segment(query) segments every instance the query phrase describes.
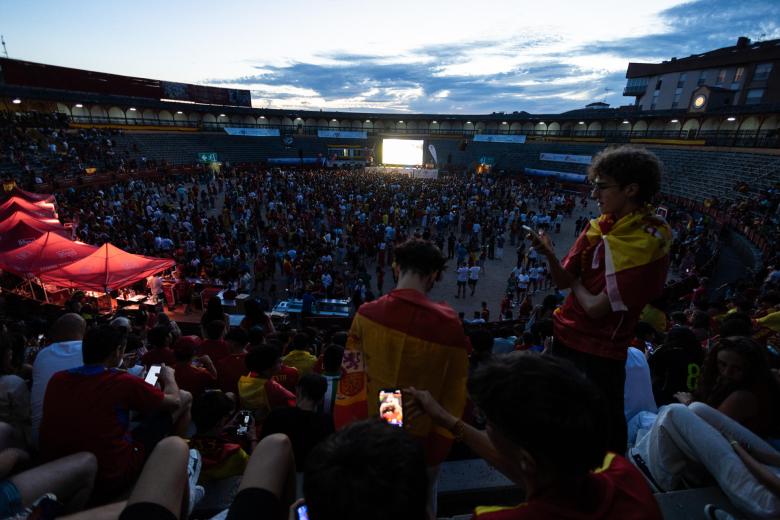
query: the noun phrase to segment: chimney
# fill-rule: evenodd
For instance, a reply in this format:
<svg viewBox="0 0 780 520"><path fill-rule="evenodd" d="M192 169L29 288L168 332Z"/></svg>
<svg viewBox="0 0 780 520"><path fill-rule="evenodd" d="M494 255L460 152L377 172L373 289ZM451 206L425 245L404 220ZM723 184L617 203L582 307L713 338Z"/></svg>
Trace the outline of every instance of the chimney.
<svg viewBox="0 0 780 520"><path fill-rule="evenodd" d="M738 38L738 39L736 47L739 49L742 49L747 48L751 41L748 37L742 36Z"/></svg>

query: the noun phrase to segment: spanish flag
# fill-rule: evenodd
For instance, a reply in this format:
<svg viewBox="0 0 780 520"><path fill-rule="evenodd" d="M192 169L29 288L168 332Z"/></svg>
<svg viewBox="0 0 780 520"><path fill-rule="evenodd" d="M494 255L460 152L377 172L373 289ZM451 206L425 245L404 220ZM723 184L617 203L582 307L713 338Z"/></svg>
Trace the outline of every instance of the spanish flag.
<svg viewBox="0 0 780 520"><path fill-rule="evenodd" d="M629 310L621 296L619 279L624 276L640 267L662 260L666 262L673 239L671 230L664 219L652 213L649 207L644 211L636 211L615 222L611 215L603 215L596 219L591 220L585 236L588 242L592 245L602 242L604 249L606 290L613 312Z"/></svg>
<svg viewBox="0 0 780 520"><path fill-rule="evenodd" d="M378 394L381 389L402 389L410 386L427 391L447 410L456 417L461 417L466 403L466 384L468 369L468 341L455 311L445 303L435 303L418 291L411 289L397 289L375 301L362 305L353 320L342 365L342 374L334 408L334 423L338 429L356 420L379 416ZM433 425L429 417L421 417L403 426L423 443L429 465L437 465L443 461L450 449L453 437L446 429Z"/></svg>

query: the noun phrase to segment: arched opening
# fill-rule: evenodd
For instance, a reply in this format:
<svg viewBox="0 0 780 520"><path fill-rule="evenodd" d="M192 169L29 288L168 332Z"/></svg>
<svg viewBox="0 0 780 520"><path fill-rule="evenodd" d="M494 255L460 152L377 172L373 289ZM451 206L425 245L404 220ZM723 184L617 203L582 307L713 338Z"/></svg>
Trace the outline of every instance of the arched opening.
<svg viewBox="0 0 780 520"><path fill-rule="evenodd" d="M95 106L91 107L89 112L93 123L104 123L108 122L108 115L105 109L101 106Z"/></svg>
<svg viewBox="0 0 780 520"><path fill-rule="evenodd" d="M216 121L216 117L214 114L208 113L204 113L202 119L203 123L215 123Z"/></svg>
<svg viewBox="0 0 780 520"><path fill-rule="evenodd" d="M597 121L595 121L588 124L588 126L587 131L588 135L595 135L593 136L600 134L602 130L602 126L601 122Z"/></svg>
<svg viewBox="0 0 780 520"><path fill-rule="evenodd" d="M518 122L512 122L510 126L510 132L513 133L521 133L522 131L522 123Z"/></svg>
<svg viewBox="0 0 780 520"><path fill-rule="evenodd" d="M186 114L182 111L177 111L173 114L174 120L174 121L182 123L184 123L189 120L188 119L188 115ZM195 114L191 114L190 117L191 119L191 116Z"/></svg>
<svg viewBox="0 0 780 520"><path fill-rule="evenodd" d="M551 122L549 126L548 127L548 135L556 135L560 134L561 127L559 122Z"/></svg>
<svg viewBox="0 0 780 520"><path fill-rule="evenodd" d="M124 124L125 120L125 116L124 111L120 108L115 106L111 106L108 111L108 116L113 122L117 123Z"/></svg>
<svg viewBox="0 0 780 520"><path fill-rule="evenodd" d="M760 126L759 118L755 116L751 116L744 120L739 126L739 131L747 131L754 132L758 130Z"/></svg>
<svg viewBox="0 0 780 520"><path fill-rule="evenodd" d="M760 131L766 131L777 130L779 126L780 120L778 116L770 116L764 120L760 127Z"/></svg>
<svg viewBox="0 0 780 520"><path fill-rule="evenodd" d="M633 135L641 136L646 134L648 130L648 125L646 121L640 120L635 123L632 131Z"/></svg>
<svg viewBox="0 0 780 520"><path fill-rule="evenodd" d="M160 111L158 116L159 120L162 124L170 124L173 120L173 116L170 111L165 110L161 110L163 111Z"/></svg>
<svg viewBox="0 0 780 520"><path fill-rule="evenodd" d="M701 132L712 132L717 131L719 124L719 120L716 118L708 118L702 123L701 128Z"/></svg>
<svg viewBox="0 0 780 520"><path fill-rule="evenodd" d="M144 124L149 124L154 125L158 124L158 117L156 112L150 109L145 109L142 113L142 117Z"/></svg>

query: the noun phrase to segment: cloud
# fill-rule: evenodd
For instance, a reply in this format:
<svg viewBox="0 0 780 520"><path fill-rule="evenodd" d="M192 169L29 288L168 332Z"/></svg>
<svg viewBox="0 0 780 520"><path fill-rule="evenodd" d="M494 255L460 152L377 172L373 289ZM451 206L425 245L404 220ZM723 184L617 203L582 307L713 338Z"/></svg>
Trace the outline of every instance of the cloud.
<svg viewBox="0 0 780 520"><path fill-rule="evenodd" d="M528 32L509 39L479 40L426 46L396 55L379 55L351 52L335 52L316 56L312 59L275 65L258 62L252 75L238 78L209 80L204 83L251 89L254 105L282 108L349 110L392 112L485 114L496 111L523 111L551 114L583 107L587 103L604 100L615 106L631 103L631 99L622 96L628 61L658 62L674 56L681 57L735 44L737 37L743 35L756 39L780 38L780 1L762 0L739 3L728 0L696 0L661 11L656 21L647 24L655 32L611 40L576 42L545 28L544 34Z"/></svg>

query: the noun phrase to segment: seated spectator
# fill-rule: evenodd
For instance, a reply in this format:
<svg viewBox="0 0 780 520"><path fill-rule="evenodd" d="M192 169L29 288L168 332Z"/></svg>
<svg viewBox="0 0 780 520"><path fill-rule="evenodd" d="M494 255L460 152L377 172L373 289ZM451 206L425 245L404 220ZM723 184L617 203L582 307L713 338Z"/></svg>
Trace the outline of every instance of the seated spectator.
<svg viewBox="0 0 780 520"><path fill-rule="evenodd" d="M649 476L660 491L670 491L687 487L710 485L713 479L735 506L745 513L757 518L779 518L780 511L780 453L761 438L724 414L703 403L695 402L687 406L680 404L671 404L661 409L657 419L650 430L641 437L630 453L640 467L646 466Z"/></svg>
<svg viewBox="0 0 780 520"><path fill-rule="evenodd" d="M521 339L518 343L515 348L516 351L532 351L541 353L544 349L544 347L541 343L536 335L530 332L522 332Z"/></svg>
<svg viewBox="0 0 780 520"><path fill-rule="evenodd" d="M296 406L280 408L271 411L263 425L263 437L276 433L282 433L289 437L293 447L297 470L302 472L308 455L315 446L334 432L332 417L321 413L323 398L327 389L327 380L319 374L307 374L301 378L298 384L296 396Z"/></svg>
<svg viewBox="0 0 780 520"><path fill-rule="evenodd" d="M223 434L231 422L235 405L232 399L220 391L211 391L194 398L192 408L192 419L197 429L197 434L190 440L190 446L200 452L202 460L201 482L205 482L222 479L243 474L249 457L240 444L231 441ZM249 428L247 432L247 440L254 440L254 428Z"/></svg>
<svg viewBox="0 0 780 520"><path fill-rule="evenodd" d="M698 385L704 353L696 336L690 329L683 327L675 327L668 332L666 339L648 358L653 388L653 393L657 407L677 401L674 396L678 392L694 392Z"/></svg>
<svg viewBox="0 0 780 520"><path fill-rule="evenodd" d="M494 354L503 354L511 352L514 350L515 344L517 338L513 334L512 328L506 327L499 330L494 338L493 346L492 350Z"/></svg>
<svg viewBox="0 0 780 520"><path fill-rule="evenodd" d="M333 407L336 397L338 389L338 385L342 375L342 371L341 366L345 349L342 345L331 344L325 348L323 355L322 374L325 378L327 383L327 387L323 401L323 413L328 414L333 414Z"/></svg>
<svg viewBox="0 0 780 520"><path fill-rule="evenodd" d="M57 372L83 366L82 353L82 341L86 328L86 321L79 315L75 313L67 313L56 320L49 336L54 342L39 352L33 366L33 380L31 392L32 441L37 444L40 425L43 414L43 403L48 384L52 376Z"/></svg>
<svg viewBox="0 0 780 520"><path fill-rule="evenodd" d="M281 362L279 350L273 346L267 345L259 347L248 353L245 359L248 374L241 377L238 383L240 406L253 412L256 422L261 424L274 408L289 406L295 406L295 396L271 378L279 369Z"/></svg>
<svg viewBox="0 0 780 520"><path fill-rule="evenodd" d="M608 418L605 402L596 387L569 362L555 357L526 352L515 352L486 361L468 381L469 394L487 419L487 431L478 431L447 412L426 392L411 388L403 390L408 397L407 419L414 422L423 413L430 415L434 422L448 429L474 451L525 489L528 500L520 506L477 508L473 517L481 519L560 518L593 517L609 519L638 518L661 519L660 510L642 475L623 456L607 451L607 437L603 428Z"/></svg>
<svg viewBox="0 0 780 520"><path fill-rule="evenodd" d="M103 499L115 496L131 486L140 473L145 459L152 451L155 445L176 427L182 434L188 426L191 395L178 389L172 368L164 366L159 375L162 391L140 379L114 368L122 358L125 338L123 331L108 325L88 330L83 341L83 366L54 374L47 388L40 434L40 448L43 459L50 460L82 451L90 451L96 455L98 462L98 476L95 495ZM131 411L143 412L147 416L134 430L130 431L129 416Z"/></svg>
<svg viewBox="0 0 780 520"><path fill-rule="evenodd" d="M175 378L179 388L191 393L194 398L198 397L207 389L216 387L218 374L213 362L208 355L195 356L200 340L195 336L184 336L177 341L173 349L176 358L175 371Z"/></svg>
<svg viewBox="0 0 780 520"><path fill-rule="evenodd" d="M149 348L148 352L142 357L141 362L147 368L152 365L163 365L171 366L175 365L176 361L174 353L171 348L172 340L172 336L170 330L167 326L158 326L151 329L147 334L147 340Z"/></svg>
<svg viewBox="0 0 780 520"><path fill-rule="evenodd" d="M298 333L293 338L290 350L283 360L285 366L296 368L301 376L311 373L314 365L318 359L311 353L311 339L308 334L302 333Z"/></svg>
<svg viewBox="0 0 780 520"><path fill-rule="evenodd" d="M229 354L218 361L216 365L219 388L224 392L229 392L238 395L238 379L247 372L245 361L248 337L245 331L239 328L234 328L226 335L225 339L229 347Z"/></svg>
<svg viewBox="0 0 780 520"><path fill-rule="evenodd" d="M224 338L226 332L225 327L225 323L218 320L209 322L205 326L205 338L200 344L198 348L198 355L208 355L215 363L219 361L230 354L230 350Z"/></svg>
<svg viewBox="0 0 780 520"><path fill-rule="evenodd" d="M63 506L62 513L71 513L79 511L85 506L91 495L97 471L97 461L93 454L86 452L77 453L29 468L30 456L26 451L11 446L15 444L13 439L14 433L11 427L4 423L0 423L0 489L2 489L2 500L0 500L0 518L28 518L24 508L30 508L36 500L47 493L55 494L56 500ZM27 469L19 470L27 465Z"/></svg>
<svg viewBox="0 0 780 520"><path fill-rule="evenodd" d="M13 429L15 445L25 447L31 445L31 415L30 392L25 380L19 376L24 355L23 351L24 345L20 343L15 344L9 334L0 331L0 421L6 424Z"/></svg>
<svg viewBox="0 0 780 520"><path fill-rule="evenodd" d="M695 401L702 402L714 408L760 436L778 433L778 418L775 412L780 401L780 394L777 381L773 378L767 359L765 350L749 339L744 337L720 338L706 357L698 387L694 393L680 392L674 396L683 404L688 405Z"/></svg>

